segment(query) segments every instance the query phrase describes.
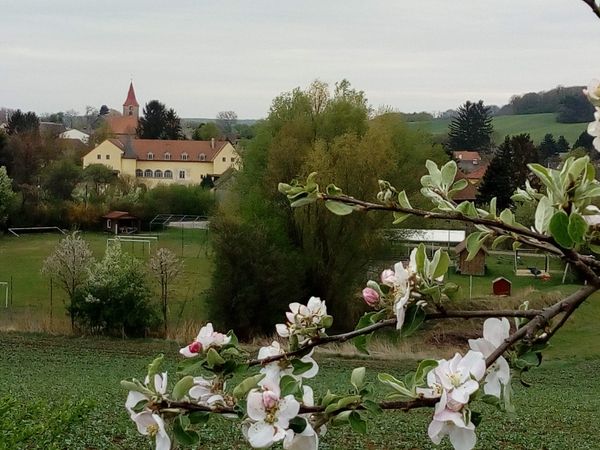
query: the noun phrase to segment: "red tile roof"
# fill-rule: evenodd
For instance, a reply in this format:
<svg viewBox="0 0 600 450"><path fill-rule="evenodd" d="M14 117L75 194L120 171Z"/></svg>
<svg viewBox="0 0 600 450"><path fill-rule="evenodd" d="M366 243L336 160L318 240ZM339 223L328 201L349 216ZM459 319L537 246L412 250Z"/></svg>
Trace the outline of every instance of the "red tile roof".
<svg viewBox="0 0 600 450"><path fill-rule="evenodd" d="M465 177L471 180L475 179L477 180L481 180L484 176L486 172L489 165L490 164L484 164L479 167L473 171L468 173Z"/></svg>
<svg viewBox="0 0 600 450"><path fill-rule="evenodd" d="M475 160L481 160L480 154L476 151L453 151L453 156L455 159L462 160L470 161Z"/></svg>
<svg viewBox="0 0 600 450"><path fill-rule="evenodd" d="M134 116L113 116L106 119L108 125L113 133L117 135L135 135L138 124L138 119Z"/></svg>
<svg viewBox="0 0 600 450"><path fill-rule="evenodd" d="M139 105L136 98L135 93L132 82L130 82L130 85L127 97L123 105L124 106L134 106L138 107Z"/></svg>
<svg viewBox="0 0 600 450"><path fill-rule="evenodd" d="M128 212L120 211L112 211L101 217L108 219L133 219L137 217L131 216Z"/></svg>
<svg viewBox="0 0 600 450"><path fill-rule="evenodd" d="M133 154L137 160L148 160L148 153L152 153L153 157L152 160L165 161L165 154L170 153L170 160L179 162L184 161L181 157L185 152L187 155L187 161L192 162L205 161L209 162L213 160L220 150L228 144L228 141L214 141L214 149L210 141L165 140L138 139L110 139L111 142L116 145L124 151ZM200 159L200 155L204 155L204 159Z"/></svg>

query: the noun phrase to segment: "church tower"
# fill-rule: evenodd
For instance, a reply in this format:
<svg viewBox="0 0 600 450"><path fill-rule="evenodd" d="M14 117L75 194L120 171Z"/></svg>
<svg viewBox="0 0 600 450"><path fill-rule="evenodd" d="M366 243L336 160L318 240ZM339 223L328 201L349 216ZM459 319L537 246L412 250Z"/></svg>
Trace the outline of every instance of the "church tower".
<svg viewBox="0 0 600 450"><path fill-rule="evenodd" d="M131 81L127 97L123 105L123 116L132 116L138 119L139 117L139 105L136 99L134 88Z"/></svg>

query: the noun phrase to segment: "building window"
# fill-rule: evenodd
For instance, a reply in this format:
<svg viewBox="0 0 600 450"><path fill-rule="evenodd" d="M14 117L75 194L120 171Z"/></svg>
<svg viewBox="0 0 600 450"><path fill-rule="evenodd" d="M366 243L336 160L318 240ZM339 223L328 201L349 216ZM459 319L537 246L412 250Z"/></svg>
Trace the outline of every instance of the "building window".
<svg viewBox="0 0 600 450"><path fill-rule="evenodd" d="M204 153L200 153L202 154L199 154L199 160L201 161L205 161L206 159L206 155Z"/></svg>
<svg viewBox="0 0 600 450"><path fill-rule="evenodd" d="M105 158L107 160L111 159L110 158L110 155L107 154Z"/></svg>
<svg viewBox="0 0 600 450"><path fill-rule="evenodd" d="M185 170L180 170L179 173L179 179L185 179Z"/></svg>
<svg viewBox="0 0 600 450"><path fill-rule="evenodd" d="M171 154L167 152L167 153L164 154L164 159L167 160L171 160Z"/></svg>
<svg viewBox="0 0 600 450"><path fill-rule="evenodd" d="M181 160L187 161L188 159L188 154L186 153L182 153L181 156Z"/></svg>
<svg viewBox="0 0 600 450"><path fill-rule="evenodd" d="M99 153L97 156L98 161L99 160L101 159L101 155Z"/></svg>
<svg viewBox="0 0 600 450"><path fill-rule="evenodd" d="M150 178L152 178L153 174L152 170L148 169L146 169L144 173L144 176Z"/></svg>
<svg viewBox="0 0 600 450"><path fill-rule="evenodd" d="M234 156L233 158L232 156L230 159L231 162L234 162L235 160Z"/></svg>
<svg viewBox="0 0 600 450"><path fill-rule="evenodd" d="M154 173L154 177L157 178L162 178L163 176L163 174L161 170L155 170Z"/></svg>
<svg viewBox="0 0 600 450"><path fill-rule="evenodd" d="M478 165L478 163L479 161L475 159L475 160L472 161L473 165Z"/></svg>
<svg viewBox="0 0 600 450"><path fill-rule="evenodd" d="M149 152L147 155L147 159L149 160L153 160L154 155L152 154L154 153Z"/></svg>
<svg viewBox="0 0 600 450"><path fill-rule="evenodd" d="M141 169L136 169L136 177L143 177L144 173L143 172Z"/></svg>
<svg viewBox="0 0 600 450"><path fill-rule="evenodd" d="M111 219L107 219L107 228L110 229L111 229L111 225L112 225Z"/></svg>
<svg viewBox="0 0 600 450"><path fill-rule="evenodd" d="M226 157L223 157L222 160L224 162L226 162Z"/></svg>
<svg viewBox="0 0 600 450"><path fill-rule="evenodd" d="M171 170L165 170L164 174L164 178L168 178L171 179L173 178L173 174Z"/></svg>

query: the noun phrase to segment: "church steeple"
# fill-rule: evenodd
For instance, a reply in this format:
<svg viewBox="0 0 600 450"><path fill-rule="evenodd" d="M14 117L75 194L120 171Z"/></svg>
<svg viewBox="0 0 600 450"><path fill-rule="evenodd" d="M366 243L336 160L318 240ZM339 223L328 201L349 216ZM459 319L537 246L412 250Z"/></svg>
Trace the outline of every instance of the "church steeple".
<svg viewBox="0 0 600 450"><path fill-rule="evenodd" d="M136 98L134 89L132 81L130 85L127 97L123 105L123 116L133 116L139 119L139 105Z"/></svg>

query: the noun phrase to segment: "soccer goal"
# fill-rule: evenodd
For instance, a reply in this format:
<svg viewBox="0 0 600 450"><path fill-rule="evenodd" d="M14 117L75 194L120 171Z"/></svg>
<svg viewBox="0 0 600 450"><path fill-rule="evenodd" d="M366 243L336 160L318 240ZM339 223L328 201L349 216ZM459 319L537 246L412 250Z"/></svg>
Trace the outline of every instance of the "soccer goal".
<svg viewBox="0 0 600 450"><path fill-rule="evenodd" d="M9 300L9 282L0 282L0 291L3 287L4 288L5 306L5 308L8 308Z"/></svg>
<svg viewBox="0 0 600 450"><path fill-rule="evenodd" d="M152 241L151 240L143 239L131 239L122 237L118 237L116 238L107 238L107 248L109 247L108 246L117 242L121 244L127 243L131 243L132 249L133 250L135 244L137 243L141 243L143 248L145 243L146 245L147 243L147 250L149 255L151 252L151 245Z"/></svg>

